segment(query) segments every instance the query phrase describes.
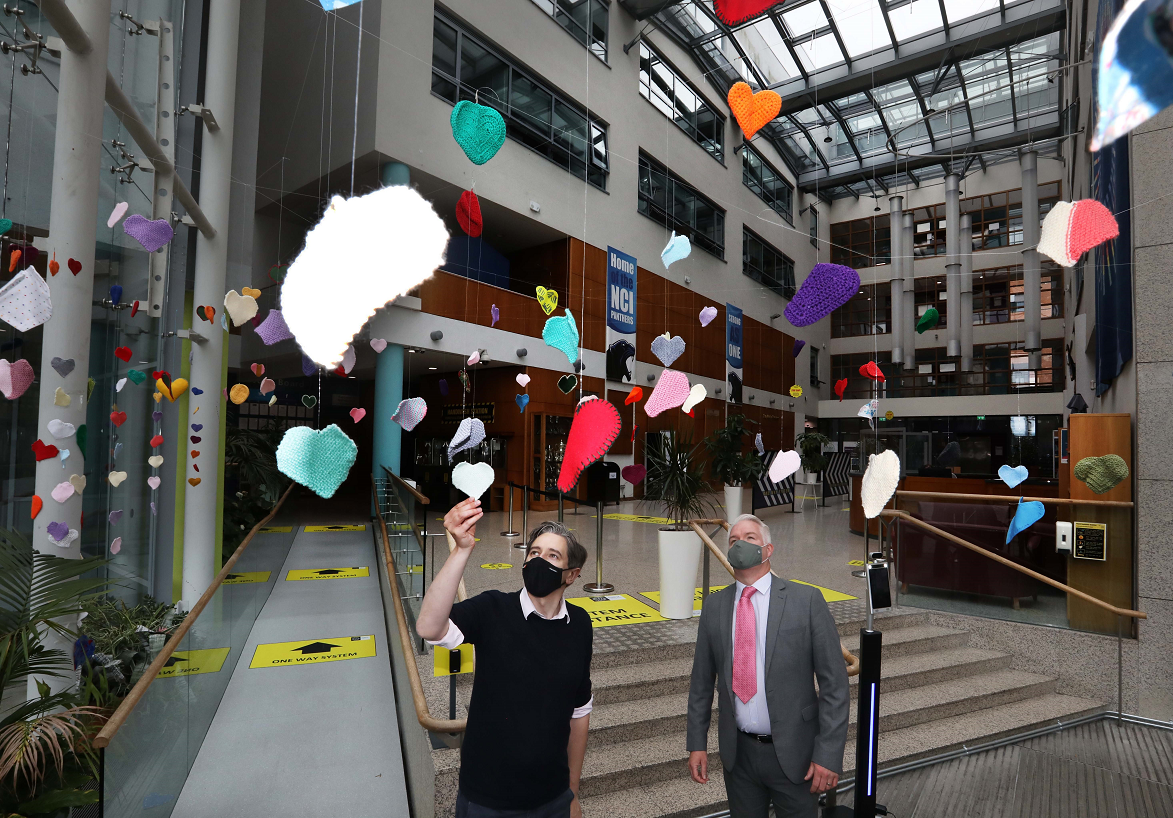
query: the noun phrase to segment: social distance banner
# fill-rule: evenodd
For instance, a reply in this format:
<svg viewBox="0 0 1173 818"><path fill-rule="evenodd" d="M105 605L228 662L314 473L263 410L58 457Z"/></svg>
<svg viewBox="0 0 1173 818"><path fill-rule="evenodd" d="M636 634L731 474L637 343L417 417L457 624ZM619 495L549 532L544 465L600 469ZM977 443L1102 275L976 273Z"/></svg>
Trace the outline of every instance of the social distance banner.
<svg viewBox="0 0 1173 818"><path fill-rule="evenodd" d="M637 263L635 257L609 246L607 250L607 337L606 380L631 384L633 377L634 360L636 351L633 342L636 331Z"/></svg>
<svg viewBox="0 0 1173 818"><path fill-rule="evenodd" d="M728 401L734 403L742 403L743 352L743 310L727 302L726 307L726 357L727 363Z"/></svg>

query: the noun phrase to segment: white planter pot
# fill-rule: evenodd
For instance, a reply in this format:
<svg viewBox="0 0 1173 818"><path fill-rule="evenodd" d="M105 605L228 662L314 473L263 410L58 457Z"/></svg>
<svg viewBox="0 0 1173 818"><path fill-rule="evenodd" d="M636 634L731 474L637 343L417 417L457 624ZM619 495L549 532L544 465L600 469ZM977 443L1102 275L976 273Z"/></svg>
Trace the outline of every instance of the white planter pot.
<svg viewBox="0 0 1173 818"><path fill-rule="evenodd" d="M735 486L725 485L724 490L726 518L731 524L738 517L742 514L742 486Z"/></svg>
<svg viewBox="0 0 1173 818"><path fill-rule="evenodd" d="M660 614L667 619L689 619L693 617L697 573L703 545L698 535L692 530L678 531L660 529L658 535L660 590Z"/></svg>

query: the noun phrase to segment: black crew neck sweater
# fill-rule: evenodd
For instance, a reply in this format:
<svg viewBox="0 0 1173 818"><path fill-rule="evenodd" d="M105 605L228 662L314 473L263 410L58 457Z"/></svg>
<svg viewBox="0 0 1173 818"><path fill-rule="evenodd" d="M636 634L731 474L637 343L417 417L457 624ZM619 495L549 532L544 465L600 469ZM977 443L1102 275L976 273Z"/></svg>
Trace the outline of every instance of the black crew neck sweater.
<svg viewBox="0 0 1173 818"><path fill-rule="evenodd" d="M519 591L511 593L490 590L454 605L449 618L464 634L464 642L475 645L475 672L466 731L461 751L460 789L471 803L498 810L533 809L555 799L569 788L568 742L573 711L591 700L590 662L593 650L590 616L580 607L567 603L570 619L546 620L535 612L523 619Z"/></svg>

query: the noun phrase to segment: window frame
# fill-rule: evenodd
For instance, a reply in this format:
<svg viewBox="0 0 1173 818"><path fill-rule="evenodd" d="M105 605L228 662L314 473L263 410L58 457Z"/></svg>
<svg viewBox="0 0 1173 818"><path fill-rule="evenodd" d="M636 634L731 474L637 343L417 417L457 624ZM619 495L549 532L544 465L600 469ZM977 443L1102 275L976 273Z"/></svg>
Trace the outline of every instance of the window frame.
<svg viewBox="0 0 1173 818"><path fill-rule="evenodd" d="M794 262L790 257L743 224L742 274L766 287L776 294L788 300L792 299L797 289L795 275ZM751 273L749 246L750 241L755 241L763 247L763 255L770 254L776 257L773 264L775 271L781 266L783 277L779 280L775 274L772 281L766 280L771 274L765 269L752 268L757 274Z"/></svg>
<svg viewBox="0 0 1173 818"><path fill-rule="evenodd" d="M645 40L639 39L639 95L658 111L676 124L699 147L709 156L724 166L725 132L726 119L720 110L709 104L708 100L658 51ZM676 112L680 110L679 95L676 89L678 85L684 85L695 99L697 104L694 116L702 110L710 112L714 126L714 139L703 139L699 124L688 125ZM649 83L645 83L644 79L649 73L644 70L645 51L673 78L672 100L663 99L663 94L655 92ZM653 97L660 100L673 111L673 115L669 115ZM654 71L655 61L649 65ZM711 150L707 144L711 144L715 147Z"/></svg>
<svg viewBox="0 0 1173 818"><path fill-rule="evenodd" d="M818 222L819 214L816 207L813 204L808 207L810 218L810 223L809 232L811 245L818 248Z"/></svg>
<svg viewBox="0 0 1173 818"><path fill-rule="evenodd" d="M561 16L558 12L561 7L563 0L533 0L534 3L569 35L587 50L608 65L609 45L609 17L611 4L609 0L587 0L588 6L588 30L582 32L591 42L585 42L572 31L569 24L573 24L576 30L581 30L581 26L577 20L563 10ZM594 39L590 27L595 18L593 13L596 6L603 6L604 29L601 50L594 45L599 42ZM550 8L546 7L545 3L550 3Z"/></svg>
<svg viewBox="0 0 1173 818"><path fill-rule="evenodd" d="M675 230L677 234L687 236L693 245L720 259L725 260L726 211L690 184L672 172L668 168L641 149L639 153L637 176L637 211L664 227ZM676 218L674 214L682 200L677 194L682 190L707 206L713 211L714 233L719 236L719 240L710 238L695 224L690 224ZM665 184L662 203L644 192L643 174L646 167L649 175L657 174L663 177ZM695 218L696 210L694 202L692 212Z"/></svg>
<svg viewBox="0 0 1173 818"><path fill-rule="evenodd" d="M775 212L779 214L789 225L793 226L793 213L794 187L786 177L782 174L759 152L746 142L741 148L742 176L742 183ZM780 204L776 195L773 202L767 197L765 188L767 181L764 176L766 171L772 174L788 193L788 201L785 207ZM749 159L750 155L756 159L763 171L761 183L762 187L760 191L749 181L752 176Z"/></svg>

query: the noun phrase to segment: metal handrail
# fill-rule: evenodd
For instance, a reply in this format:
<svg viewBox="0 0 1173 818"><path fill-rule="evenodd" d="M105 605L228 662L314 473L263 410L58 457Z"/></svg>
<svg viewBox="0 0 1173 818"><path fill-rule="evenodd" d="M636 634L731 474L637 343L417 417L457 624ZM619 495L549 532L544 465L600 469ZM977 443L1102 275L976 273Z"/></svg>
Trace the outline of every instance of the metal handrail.
<svg viewBox="0 0 1173 818"><path fill-rule="evenodd" d="M1044 504L1061 505L1084 505L1110 507L1133 508L1135 503L1127 501L1085 500L1077 499L1038 497L1026 497L1016 498L1010 495L965 494L959 493L915 491L899 490L894 494L898 497L917 498L936 498L948 500L960 500L998 502L1010 502L1017 503L1020 499L1024 502L1038 501Z"/></svg>
<svg viewBox="0 0 1173 818"><path fill-rule="evenodd" d="M402 487L412 494L416 501L424 505L430 504L430 499L419 491L418 489L390 470L386 465L381 466L389 479L390 478L394 484Z"/></svg>
<svg viewBox="0 0 1173 818"><path fill-rule="evenodd" d="M705 525L720 525L728 531L730 526L725 519L691 519L689 523L693 531L697 533L710 552L715 555L724 568L734 577L734 570L726 557L700 526ZM851 677L860 674L861 660L846 648L840 641L841 652L847 666L847 675ZM771 573L779 579L783 579L778 573L771 568Z"/></svg>
<svg viewBox="0 0 1173 818"><path fill-rule="evenodd" d="M98 749L106 748L114 736L120 729L172 655L223 582L255 535L263 527L277 514L286 499L297 484L292 482L270 512L253 527L222 568L158 655L93 740L93 746Z"/></svg>
<svg viewBox="0 0 1173 818"><path fill-rule="evenodd" d="M933 534L982 555L1044 583L1073 595L1083 600L1119 616L1125 616L1137 619L1147 619L1147 614L1135 610L1120 608L1058 581L956 536L900 510L885 509L880 512L880 516L908 522Z"/></svg>
<svg viewBox="0 0 1173 818"><path fill-rule="evenodd" d="M394 560L390 547L386 525L378 501L377 487L372 474L372 491L374 495L377 518L381 529L385 563L394 606L398 632L405 659L414 707L419 724L426 730L441 733L457 733L466 731L467 719L437 719L431 716L423 689L422 681L419 673L414 646L407 623L399 591ZM463 581L458 596L463 594Z"/></svg>

